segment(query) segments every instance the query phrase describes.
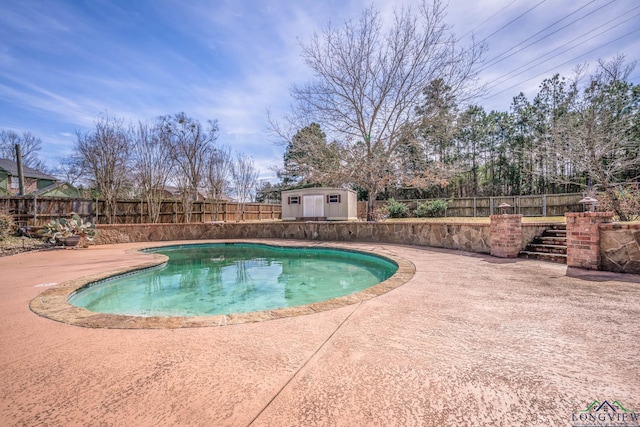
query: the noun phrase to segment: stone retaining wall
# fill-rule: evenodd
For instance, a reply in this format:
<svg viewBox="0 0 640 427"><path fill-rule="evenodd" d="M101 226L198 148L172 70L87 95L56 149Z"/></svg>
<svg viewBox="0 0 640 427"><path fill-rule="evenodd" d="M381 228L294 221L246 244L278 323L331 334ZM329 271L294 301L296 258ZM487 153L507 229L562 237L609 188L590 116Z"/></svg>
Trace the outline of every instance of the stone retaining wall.
<svg viewBox="0 0 640 427"><path fill-rule="evenodd" d="M600 269L617 272L640 274L640 223L622 224L615 223L600 225L600 243L599 247L600 253Z"/></svg>
<svg viewBox="0 0 640 427"><path fill-rule="evenodd" d="M300 239L330 241L349 241L394 243L462 250L481 253L491 253L490 223L436 223L414 222L390 223L358 222L266 222L264 223L215 223L171 224L144 224L98 225L99 234L93 243L98 244L182 240L254 238L285 239ZM549 224L537 223L533 224L522 224L522 248L536 236L540 234Z"/></svg>
<svg viewBox="0 0 640 427"><path fill-rule="evenodd" d="M456 249L490 254L490 224L462 223L449 224L443 223L418 223L330 222L270 222L268 223L251 223L137 224L98 225L99 236L93 241L97 244L181 240L253 238L300 239L330 241L341 241L382 242Z"/></svg>

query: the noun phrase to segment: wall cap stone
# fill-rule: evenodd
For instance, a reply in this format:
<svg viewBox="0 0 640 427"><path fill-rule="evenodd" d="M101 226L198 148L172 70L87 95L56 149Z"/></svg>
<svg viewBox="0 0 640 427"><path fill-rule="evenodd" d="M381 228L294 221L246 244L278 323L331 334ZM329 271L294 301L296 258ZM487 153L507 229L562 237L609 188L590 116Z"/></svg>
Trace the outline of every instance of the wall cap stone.
<svg viewBox="0 0 640 427"><path fill-rule="evenodd" d="M495 214L490 216L490 220L499 219L516 219L520 218L520 219L524 216L521 214Z"/></svg>
<svg viewBox="0 0 640 427"><path fill-rule="evenodd" d="M640 223L623 223L615 222L613 223L608 223L600 224L599 227L602 230L626 229L640 229Z"/></svg>
<svg viewBox="0 0 640 427"><path fill-rule="evenodd" d="M566 214L565 212L565 217L598 217L607 218L607 217L611 218L615 215L614 214L613 212L567 212Z"/></svg>

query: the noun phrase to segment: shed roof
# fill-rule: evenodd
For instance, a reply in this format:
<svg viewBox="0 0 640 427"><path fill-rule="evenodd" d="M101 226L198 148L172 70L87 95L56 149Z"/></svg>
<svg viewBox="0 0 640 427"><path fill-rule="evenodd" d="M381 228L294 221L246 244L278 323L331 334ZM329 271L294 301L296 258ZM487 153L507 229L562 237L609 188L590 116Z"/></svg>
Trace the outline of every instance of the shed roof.
<svg viewBox="0 0 640 427"><path fill-rule="evenodd" d="M43 179L57 181L57 178L47 174L45 174L35 169L23 165L23 173L25 177L30 178ZM11 176L18 176L17 163L9 159L0 159L0 169L5 171Z"/></svg>
<svg viewBox="0 0 640 427"><path fill-rule="evenodd" d="M297 192L316 192L320 191L322 192L335 191L344 191L353 193L357 193L353 190L345 188L333 187L305 187L303 188L294 189L288 190L284 190L280 193Z"/></svg>

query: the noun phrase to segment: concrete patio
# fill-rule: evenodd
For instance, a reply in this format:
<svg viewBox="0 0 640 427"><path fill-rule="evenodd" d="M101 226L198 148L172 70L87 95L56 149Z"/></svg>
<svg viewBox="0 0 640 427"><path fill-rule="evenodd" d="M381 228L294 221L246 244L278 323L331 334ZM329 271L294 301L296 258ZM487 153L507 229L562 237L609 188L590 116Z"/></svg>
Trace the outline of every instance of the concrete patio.
<svg viewBox="0 0 640 427"><path fill-rule="evenodd" d="M633 412L640 412L640 276L570 269L563 265L531 260L506 260L473 253L388 244L359 243L335 245L365 249L401 257L414 263L417 272L406 284L374 298L341 308L303 316L229 326L174 329L90 329L59 323L31 313L28 303L46 289L69 280L146 263L152 255L131 253L130 249L168 244L159 242L96 246L88 249L47 251L0 258L0 425L185 426L314 426L318 425L379 426L465 426L572 425L572 416L596 400L618 401Z"/></svg>

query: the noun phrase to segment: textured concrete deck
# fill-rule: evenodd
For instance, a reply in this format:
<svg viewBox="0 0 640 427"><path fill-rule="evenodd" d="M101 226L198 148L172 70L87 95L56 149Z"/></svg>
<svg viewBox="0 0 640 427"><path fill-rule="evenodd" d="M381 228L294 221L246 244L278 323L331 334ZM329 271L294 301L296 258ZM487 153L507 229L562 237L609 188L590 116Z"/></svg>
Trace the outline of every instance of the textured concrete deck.
<svg viewBox="0 0 640 427"><path fill-rule="evenodd" d="M640 276L573 270L561 265L529 260L503 260L476 254L385 244L354 244L349 246L398 255L416 264L416 275L405 285L367 301L321 313L255 323L203 328L137 330L81 328L39 317L28 309L29 302L52 284L148 262L150 255L126 252L149 244L104 245L81 250L59 250L0 258L0 425L127 425L277 426L296 425L419 425L430 426L457 425L571 425L571 415L596 400L620 401L626 408L640 413Z"/></svg>

